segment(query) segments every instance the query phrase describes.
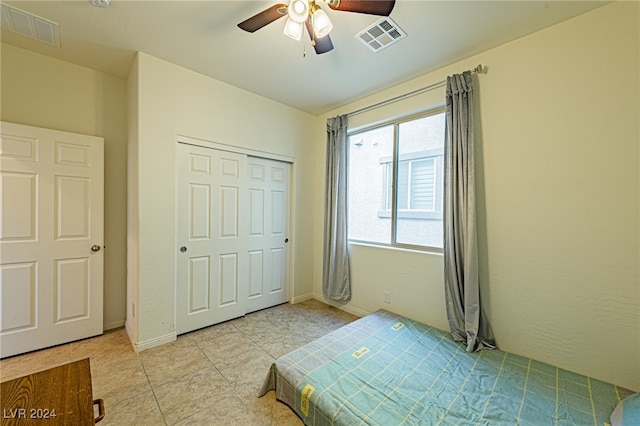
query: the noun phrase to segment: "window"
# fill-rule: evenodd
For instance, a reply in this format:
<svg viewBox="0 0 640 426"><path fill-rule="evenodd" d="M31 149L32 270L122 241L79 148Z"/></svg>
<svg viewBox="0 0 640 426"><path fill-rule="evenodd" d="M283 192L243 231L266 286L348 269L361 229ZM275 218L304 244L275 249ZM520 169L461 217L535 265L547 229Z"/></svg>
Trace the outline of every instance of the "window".
<svg viewBox="0 0 640 426"><path fill-rule="evenodd" d="M409 211L416 217L416 212L421 212L420 216L424 218L432 217L441 210L438 187L442 180L435 176L441 170L443 153L441 149L430 152L426 151L414 153L415 158L398 161L397 192L397 208L399 217L410 217ZM381 160L385 167L382 188L385 194L384 205L384 211L379 215L390 217L393 204L393 159Z"/></svg>
<svg viewBox="0 0 640 426"><path fill-rule="evenodd" d="M354 241L388 245L438 249L443 247L442 237L443 159L445 116L442 108L417 117L392 121L349 134L349 239Z"/></svg>

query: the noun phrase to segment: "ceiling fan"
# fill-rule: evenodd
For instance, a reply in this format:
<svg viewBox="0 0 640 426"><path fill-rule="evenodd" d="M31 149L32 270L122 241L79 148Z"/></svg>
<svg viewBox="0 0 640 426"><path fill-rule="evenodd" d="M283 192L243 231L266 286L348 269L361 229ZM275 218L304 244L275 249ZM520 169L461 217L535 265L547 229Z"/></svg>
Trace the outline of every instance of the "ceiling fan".
<svg viewBox="0 0 640 426"><path fill-rule="evenodd" d="M305 26L314 48L318 55L334 49L329 34L333 26L328 16L314 0L290 0L289 4L279 3L272 6L238 24L239 28L252 33L284 16L289 15L284 30L284 34L299 41ZM389 16L395 5L395 0L323 0L332 10L369 14L383 16Z"/></svg>

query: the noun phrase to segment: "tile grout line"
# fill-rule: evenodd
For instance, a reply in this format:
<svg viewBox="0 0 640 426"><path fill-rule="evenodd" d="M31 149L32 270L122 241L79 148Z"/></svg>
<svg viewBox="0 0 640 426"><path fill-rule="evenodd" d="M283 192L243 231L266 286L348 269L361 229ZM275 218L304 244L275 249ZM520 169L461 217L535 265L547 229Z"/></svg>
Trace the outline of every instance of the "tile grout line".
<svg viewBox="0 0 640 426"><path fill-rule="evenodd" d="M155 401L158 411L162 417L163 420L165 425L168 425L165 415L160 406L153 384L152 384L143 361L141 357L140 362L140 363L145 374L148 383Z"/></svg>

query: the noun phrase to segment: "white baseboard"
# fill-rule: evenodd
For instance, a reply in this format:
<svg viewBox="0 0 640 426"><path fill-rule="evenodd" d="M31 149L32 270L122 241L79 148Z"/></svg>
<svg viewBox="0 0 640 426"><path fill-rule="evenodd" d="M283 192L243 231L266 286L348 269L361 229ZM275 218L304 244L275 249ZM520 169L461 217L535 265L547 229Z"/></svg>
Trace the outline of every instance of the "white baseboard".
<svg viewBox="0 0 640 426"><path fill-rule="evenodd" d="M111 330L122 327L125 325L125 320L123 319L124 320L109 322L111 323L104 323L103 325L103 329L104 331Z"/></svg>
<svg viewBox="0 0 640 426"><path fill-rule="evenodd" d="M291 299L291 303L293 304L302 302L306 300L313 299L314 297L312 293L308 293L300 296L296 296Z"/></svg>
<svg viewBox="0 0 640 426"><path fill-rule="evenodd" d="M317 293L313 293L313 298L327 304L359 317L363 317L371 313L356 307L351 306L348 304L342 304L325 298L323 294Z"/></svg>
<svg viewBox="0 0 640 426"><path fill-rule="evenodd" d="M163 336L160 336L155 338L140 342L132 342L132 345L135 352L139 352L159 346L168 343L175 341L177 337L176 333L170 333Z"/></svg>

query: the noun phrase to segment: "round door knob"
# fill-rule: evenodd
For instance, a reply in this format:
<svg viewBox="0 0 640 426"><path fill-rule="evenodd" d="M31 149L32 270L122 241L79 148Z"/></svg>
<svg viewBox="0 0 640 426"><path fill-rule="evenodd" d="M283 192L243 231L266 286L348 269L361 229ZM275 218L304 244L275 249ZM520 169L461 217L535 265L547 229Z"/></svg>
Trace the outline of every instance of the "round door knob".
<svg viewBox="0 0 640 426"><path fill-rule="evenodd" d="M187 251L187 248L185 246L181 246L179 250L183 253Z"/></svg>
<svg viewBox="0 0 640 426"><path fill-rule="evenodd" d="M100 251L101 247L100 245L96 244L91 247L91 251L95 253L96 252Z"/></svg>

